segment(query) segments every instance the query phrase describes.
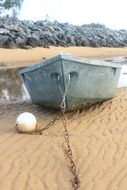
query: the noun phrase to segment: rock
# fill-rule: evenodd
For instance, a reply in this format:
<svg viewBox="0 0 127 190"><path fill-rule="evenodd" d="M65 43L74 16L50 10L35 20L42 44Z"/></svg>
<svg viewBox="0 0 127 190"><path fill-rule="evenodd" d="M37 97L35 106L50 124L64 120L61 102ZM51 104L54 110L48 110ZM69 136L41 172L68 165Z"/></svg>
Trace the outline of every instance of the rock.
<svg viewBox="0 0 127 190"><path fill-rule="evenodd" d="M21 47L21 48L26 49L32 49L32 46L24 45L22 46Z"/></svg>
<svg viewBox="0 0 127 190"><path fill-rule="evenodd" d="M48 48L52 45L57 46L65 46L63 47L72 46L82 46L103 47L126 47L127 45L127 30L112 30L108 28L99 26L96 24L91 25L75 26L72 25L67 23L60 23L56 21L52 22L46 21L39 21L35 22L31 21L21 21L17 19L13 19L8 17L1 17L0 22L0 47L11 48L17 47L24 48L35 47L39 46Z"/></svg>
<svg viewBox="0 0 127 190"><path fill-rule="evenodd" d="M100 47L99 43L95 40L94 39L90 41L90 45L93 47Z"/></svg>
<svg viewBox="0 0 127 190"><path fill-rule="evenodd" d="M67 45L66 41L62 40L61 39L59 45L63 47L68 47L68 43Z"/></svg>
<svg viewBox="0 0 127 190"><path fill-rule="evenodd" d="M26 39L22 37L18 36L20 37L18 37L15 39L15 43L20 47L21 47L25 46L26 42Z"/></svg>
<svg viewBox="0 0 127 190"><path fill-rule="evenodd" d="M24 36L25 37L26 36L26 32L22 29L16 33L18 34L16 35L20 36Z"/></svg>
<svg viewBox="0 0 127 190"><path fill-rule="evenodd" d="M48 31L52 33L55 31L53 27L51 26L47 26Z"/></svg>
<svg viewBox="0 0 127 190"><path fill-rule="evenodd" d="M9 30L4 28L0 28L0 34L5 34L5 35L10 33L10 31Z"/></svg>
<svg viewBox="0 0 127 190"><path fill-rule="evenodd" d="M101 41L102 46L105 47L106 47L106 41L107 40L103 39Z"/></svg>
<svg viewBox="0 0 127 190"><path fill-rule="evenodd" d="M35 47L39 46L39 40L37 38L33 37L27 37L26 41L26 45L30 46Z"/></svg>
<svg viewBox="0 0 127 190"><path fill-rule="evenodd" d="M9 37L8 36L0 35L0 47L4 47L2 46L8 41Z"/></svg>
<svg viewBox="0 0 127 190"><path fill-rule="evenodd" d="M50 36L48 39L49 44L52 45L56 45L56 41L52 38Z"/></svg>
<svg viewBox="0 0 127 190"><path fill-rule="evenodd" d="M18 32L20 30L19 26L15 25L9 25L5 24L3 25L5 29L12 31Z"/></svg>
<svg viewBox="0 0 127 190"><path fill-rule="evenodd" d="M81 46L87 46L88 47L90 45L89 40L85 37L81 39L80 42Z"/></svg>
<svg viewBox="0 0 127 190"><path fill-rule="evenodd" d="M4 45L4 47L9 48L11 49L16 48L18 47L16 43L12 40L8 40Z"/></svg>

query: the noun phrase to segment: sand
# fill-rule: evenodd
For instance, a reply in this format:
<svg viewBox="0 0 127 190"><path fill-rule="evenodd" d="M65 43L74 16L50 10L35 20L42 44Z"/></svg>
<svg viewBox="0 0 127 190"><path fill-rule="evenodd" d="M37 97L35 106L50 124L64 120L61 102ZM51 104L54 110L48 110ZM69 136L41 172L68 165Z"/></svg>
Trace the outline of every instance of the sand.
<svg viewBox="0 0 127 190"><path fill-rule="evenodd" d="M49 49L45 48L35 48L27 50L23 49L4 49L0 48L0 62L5 62L8 67L13 67L18 65L20 66L24 66L41 61L41 60L46 59L50 57L54 56L60 53L65 53L70 54L76 56L82 57L101 58L103 57L104 58L120 56L127 56L127 48L99 48L81 47L70 47L66 48L62 47L50 47Z"/></svg>
<svg viewBox="0 0 127 190"><path fill-rule="evenodd" d="M39 129L56 117L55 116L59 113L27 102L20 102L13 104L1 104L0 109L0 178L0 190L72 190L71 181L72 176L67 164L63 149L64 141L63 133L64 129L61 120L57 121L54 126L49 129L44 131L42 135L18 134L14 128L16 119L19 114L26 111L33 113L37 118ZM94 106L87 110L81 112L70 113L66 114L71 145L81 184L79 190L127 190L127 88L121 88L117 90L115 98L107 101L99 105ZM57 50L60 48L53 48L47 49L38 48L30 50L10 50L0 49L0 58L8 64L8 66L25 65L27 60L27 65L44 57L52 56L56 52L50 50ZM72 52L83 57L88 56L94 57L117 56L127 55L127 49L110 49L100 48L96 49L90 48L72 48ZM69 51L69 47L64 49Z"/></svg>

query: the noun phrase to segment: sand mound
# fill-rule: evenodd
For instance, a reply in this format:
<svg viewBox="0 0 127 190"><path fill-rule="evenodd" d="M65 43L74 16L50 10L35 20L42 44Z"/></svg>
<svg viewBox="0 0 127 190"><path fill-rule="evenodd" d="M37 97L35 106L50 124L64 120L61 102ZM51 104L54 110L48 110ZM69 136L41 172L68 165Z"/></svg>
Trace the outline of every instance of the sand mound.
<svg viewBox="0 0 127 190"><path fill-rule="evenodd" d="M1 105L0 110L0 166L1 170L0 175L0 189L3 190L59 190L71 190L71 174L66 162L64 155L63 148L64 141L63 134L64 129L60 120L51 128L47 130L40 136L36 135L18 134L14 129L16 119L19 114L25 111L32 112L37 117L38 123L38 127L41 127L53 119L57 114L56 112L28 103L18 103L13 105L14 104ZM127 88L117 89L117 96L111 100L95 106L85 111L67 114L68 120L68 130L70 135L70 139L75 162L78 170L81 183L80 190L127 190Z"/></svg>

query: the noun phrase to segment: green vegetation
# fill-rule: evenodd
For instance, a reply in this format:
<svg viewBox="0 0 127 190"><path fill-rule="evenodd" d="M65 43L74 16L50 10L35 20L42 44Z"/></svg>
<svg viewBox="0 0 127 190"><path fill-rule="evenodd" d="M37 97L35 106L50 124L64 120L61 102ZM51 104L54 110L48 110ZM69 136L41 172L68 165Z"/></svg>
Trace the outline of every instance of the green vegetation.
<svg viewBox="0 0 127 190"><path fill-rule="evenodd" d="M102 24L98 23L93 23L89 24L85 24L81 26L86 27L99 28L106 28L106 26Z"/></svg>

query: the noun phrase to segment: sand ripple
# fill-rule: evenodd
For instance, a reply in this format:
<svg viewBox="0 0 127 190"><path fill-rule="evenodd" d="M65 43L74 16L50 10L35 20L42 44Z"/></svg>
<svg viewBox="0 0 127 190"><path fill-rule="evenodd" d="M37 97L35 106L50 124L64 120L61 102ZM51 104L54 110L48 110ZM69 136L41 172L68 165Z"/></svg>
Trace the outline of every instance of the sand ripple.
<svg viewBox="0 0 127 190"><path fill-rule="evenodd" d="M70 179L71 181L71 174L65 160L63 149L62 147L64 142L63 133L63 129L61 121L57 121L53 127L44 132L42 136L35 135L19 134L14 130L15 121L19 113L26 111L30 111L37 117L38 123L38 127L42 127L56 116L56 112L28 103L17 103L15 104L1 105L0 110L0 170L1 168L0 177L0 190L59 190L72 189ZM69 131L71 144L81 183L80 190L127 190L127 88L117 89L117 96L113 99L84 111L73 113L67 113L68 121L68 129Z"/></svg>

